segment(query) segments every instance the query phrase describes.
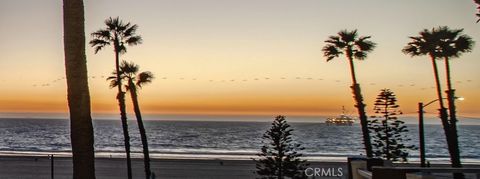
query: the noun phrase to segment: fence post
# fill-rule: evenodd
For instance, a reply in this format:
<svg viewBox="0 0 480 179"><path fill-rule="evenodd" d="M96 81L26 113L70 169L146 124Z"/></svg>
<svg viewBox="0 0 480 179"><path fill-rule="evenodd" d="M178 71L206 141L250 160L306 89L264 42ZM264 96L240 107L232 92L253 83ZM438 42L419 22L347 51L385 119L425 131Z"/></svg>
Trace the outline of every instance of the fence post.
<svg viewBox="0 0 480 179"><path fill-rule="evenodd" d="M52 155L54 154L50 155L51 165L51 179L54 179L54 155Z"/></svg>
<svg viewBox="0 0 480 179"><path fill-rule="evenodd" d="M420 155L420 166L422 167L426 167L425 147L424 126L424 117L423 113L424 113L423 109L424 107L422 102L418 103L418 107L419 125L419 141L420 147L419 145Z"/></svg>

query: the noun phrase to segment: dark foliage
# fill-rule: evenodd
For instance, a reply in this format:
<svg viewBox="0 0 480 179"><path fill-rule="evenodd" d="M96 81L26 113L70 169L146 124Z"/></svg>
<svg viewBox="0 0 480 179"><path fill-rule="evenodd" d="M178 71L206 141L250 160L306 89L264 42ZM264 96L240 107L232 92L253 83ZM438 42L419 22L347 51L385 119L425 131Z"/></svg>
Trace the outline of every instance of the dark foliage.
<svg viewBox="0 0 480 179"><path fill-rule="evenodd" d="M376 157L380 157L387 160L398 161L406 161L409 154L408 150L416 148L412 145L407 145L404 143L410 140L405 134L409 131L408 130L403 121L399 120L397 116L403 113L399 109L398 111L399 105L396 104L397 100L394 93L388 89L382 89L380 93L377 97L375 103L374 111L379 116L374 116L373 120L369 120L369 128L372 132L373 146L373 153Z"/></svg>
<svg viewBox="0 0 480 179"><path fill-rule="evenodd" d="M477 8L478 12L476 15L479 19L478 18L477 23L480 22L480 0L475 0L473 1L477 4Z"/></svg>
<svg viewBox="0 0 480 179"><path fill-rule="evenodd" d="M307 165L305 160L299 158L303 155L298 152L304 149L298 144L294 143L291 132L293 131L283 116L277 116L272 124L272 127L263 135L264 145L261 149L261 153L257 155L261 158L253 160L256 162L256 174L262 179L272 179L295 178L307 178L304 173L304 171Z"/></svg>

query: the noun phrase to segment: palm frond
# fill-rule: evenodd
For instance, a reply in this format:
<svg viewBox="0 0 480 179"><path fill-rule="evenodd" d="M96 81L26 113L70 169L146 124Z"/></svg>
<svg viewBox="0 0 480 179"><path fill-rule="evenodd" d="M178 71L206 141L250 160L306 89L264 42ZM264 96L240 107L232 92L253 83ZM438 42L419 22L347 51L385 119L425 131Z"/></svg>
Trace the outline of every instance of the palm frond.
<svg viewBox="0 0 480 179"><path fill-rule="evenodd" d="M113 75L106 78L107 81L116 80L117 76L116 77L116 72L115 74L111 74Z"/></svg>
<svg viewBox="0 0 480 179"><path fill-rule="evenodd" d="M146 84L151 83L154 78L153 72L152 74L150 71L146 71L144 72L143 72L139 74L138 74L137 78L136 85L141 88L144 84Z"/></svg>
<svg viewBox="0 0 480 179"><path fill-rule="evenodd" d="M127 38L125 41L125 43L129 45L130 46L137 45L142 43L142 39L141 36L134 36Z"/></svg>
<svg viewBox="0 0 480 179"><path fill-rule="evenodd" d="M441 54L442 57L446 57L455 58L461 56L462 53L469 52L471 51L474 43L472 39L469 36L465 35L460 35L460 33L464 30L462 29L458 30L451 30L443 32L441 32L447 34L443 36L442 35L443 39L440 39L439 47Z"/></svg>
<svg viewBox="0 0 480 179"><path fill-rule="evenodd" d="M102 50L104 47L110 45L110 43L109 42L102 39L94 39L89 42L89 43L93 48L94 46L95 54L99 52L98 51Z"/></svg>
<svg viewBox="0 0 480 179"><path fill-rule="evenodd" d="M349 43L354 42L357 37L357 31L356 29L352 31L349 31L345 29L345 30L340 31L338 34L341 40L346 43L348 44Z"/></svg>
<svg viewBox="0 0 480 179"><path fill-rule="evenodd" d="M94 39L89 42L89 43L93 48L93 46L102 45L100 46L110 45L110 42L107 41L102 39Z"/></svg>
<svg viewBox="0 0 480 179"><path fill-rule="evenodd" d="M119 17L117 16L116 18L108 17L110 18L106 19L104 23L105 23L106 26L107 24L107 29L111 31L114 31L118 25L119 23Z"/></svg>
<svg viewBox="0 0 480 179"><path fill-rule="evenodd" d="M135 24L130 26L130 23L128 28L127 26L127 29L123 32L125 33L123 33L125 37L127 37L134 36L136 32L137 28L138 30L138 25Z"/></svg>
<svg viewBox="0 0 480 179"><path fill-rule="evenodd" d="M460 52L464 53L465 52L471 52L475 43L472 39L472 38L466 35L462 35L456 40L455 45L455 46L459 51Z"/></svg>
<svg viewBox="0 0 480 179"><path fill-rule="evenodd" d="M474 1L477 5L477 10L480 11L480 0L474 0ZM475 15L479 18L476 22L476 23L480 22L480 13L478 13Z"/></svg>
<svg viewBox="0 0 480 179"><path fill-rule="evenodd" d="M340 49L346 48L344 47L348 44L346 44L342 41L341 41L339 36L330 36L328 40L324 41L327 43L328 43L332 44Z"/></svg>
<svg viewBox="0 0 480 179"><path fill-rule="evenodd" d="M477 5L477 10L480 11L480 0L474 0L474 1L478 6ZM476 22L476 23L480 22L480 13L478 13L475 15L479 18Z"/></svg>
<svg viewBox="0 0 480 179"><path fill-rule="evenodd" d="M124 36L124 31L132 25L130 24L132 23L128 22L125 24L121 21L120 21L117 27L117 31Z"/></svg>
<svg viewBox="0 0 480 179"><path fill-rule="evenodd" d="M111 39L112 37L110 31L106 29L102 29L98 30L92 33L91 34L92 37L98 39L102 39L107 41Z"/></svg>
<svg viewBox="0 0 480 179"><path fill-rule="evenodd" d="M108 81L110 81L110 85L109 86L110 88L114 88L118 86L119 83L118 83L116 70L114 70L111 72L111 76L109 76L105 79ZM119 74L120 74L120 78L121 80L126 78L126 77L122 71L120 69Z"/></svg>
<svg viewBox="0 0 480 179"><path fill-rule="evenodd" d="M413 57L413 56L417 56L422 55L419 50L417 45L414 44L416 43L410 43L402 49L402 52Z"/></svg>
<svg viewBox="0 0 480 179"><path fill-rule="evenodd" d="M354 42L356 47L359 49L357 51L367 52L371 52L376 47L376 43L372 42L373 41L367 40L371 38L371 36L364 36L366 37L361 37L357 40Z"/></svg>
<svg viewBox="0 0 480 179"><path fill-rule="evenodd" d="M94 53L96 54L106 46L95 46L94 49Z"/></svg>
<svg viewBox="0 0 480 179"><path fill-rule="evenodd" d="M122 61L121 66L120 64L120 69L123 74L130 77L136 76L135 75L139 70L139 66L132 62Z"/></svg>
<svg viewBox="0 0 480 179"><path fill-rule="evenodd" d="M117 87L119 83L118 83L117 79L116 72L114 72L113 71L112 76L107 77L107 79L105 80L110 81L109 87L112 88L113 88Z"/></svg>
<svg viewBox="0 0 480 179"><path fill-rule="evenodd" d="M105 23L110 31L114 31L118 32L122 31L120 30L126 28L124 27L125 25L122 20L121 21L118 16L114 18L111 17L105 21Z"/></svg>
<svg viewBox="0 0 480 179"><path fill-rule="evenodd" d="M409 37L412 41L411 41L406 45L402 51L402 52L411 56L417 56L431 54L436 54L436 49L435 44L438 41L434 34L432 34L429 30L425 29L420 32L419 31L419 36L415 36Z"/></svg>
<svg viewBox="0 0 480 179"><path fill-rule="evenodd" d="M367 55L368 54L363 51L355 51L353 54L353 56L355 59L362 60L366 59Z"/></svg>
<svg viewBox="0 0 480 179"><path fill-rule="evenodd" d="M335 46L336 45L328 44L330 45L326 45L322 50L324 53L324 57L327 57L327 62L333 59L334 58L338 57L341 53L342 54L344 53Z"/></svg>

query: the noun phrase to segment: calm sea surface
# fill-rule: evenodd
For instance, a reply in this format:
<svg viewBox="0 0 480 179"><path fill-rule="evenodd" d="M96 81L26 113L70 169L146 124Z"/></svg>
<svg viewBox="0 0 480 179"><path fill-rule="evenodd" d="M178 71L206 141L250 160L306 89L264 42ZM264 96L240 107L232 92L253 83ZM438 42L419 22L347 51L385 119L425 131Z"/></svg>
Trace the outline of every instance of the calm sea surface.
<svg viewBox="0 0 480 179"><path fill-rule="evenodd" d="M261 135L270 127L270 122L226 122L204 121L160 121L150 120L145 122L151 152L154 157L170 156L203 156L212 157L220 155L227 156L245 156L250 157L257 153L262 145ZM69 132L69 121L64 119L0 119L0 153L67 153L71 150ZM361 130L358 124L351 126L327 126L322 123L299 123L290 123L294 130L293 134L296 141L305 147L304 154L310 158L321 157L343 157L349 155L359 155L363 152L361 140ZM124 150L121 124L119 120L94 120L95 134L95 149L98 154L109 155L121 155ZM480 125L462 125L458 126L462 161L472 163L480 163ZM427 124L425 128L426 136L427 158L432 161L448 161L448 153L441 125ZM136 122L132 120L129 123L131 138L132 151L137 153L133 155L141 158L141 143ZM417 145L418 141L417 134L418 129L416 125L408 124L411 143ZM419 151L411 151L411 161L417 161Z"/></svg>

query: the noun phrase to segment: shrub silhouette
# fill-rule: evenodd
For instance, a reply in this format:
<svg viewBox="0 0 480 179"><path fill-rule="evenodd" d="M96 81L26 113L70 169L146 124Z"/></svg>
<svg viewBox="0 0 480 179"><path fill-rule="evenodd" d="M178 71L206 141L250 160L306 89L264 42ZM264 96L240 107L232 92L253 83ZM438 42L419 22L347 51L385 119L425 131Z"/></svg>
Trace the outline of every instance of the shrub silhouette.
<svg viewBox="0 0 480 179"><path fill-rule="evenodd" d="M273 122L271 128L264 133L263 137L264 146L262 146L261 151L258 155L261 159L255 159L257 172L255 172L261 179L271 179L275 178L279 179L288 178L307 178L304 173L304 171L307 165L305 160L299 159L302 155L299 151L303 150L300 144L293 143L292 134L293 129L291 129L284 116L277 116Z"/></svg>

